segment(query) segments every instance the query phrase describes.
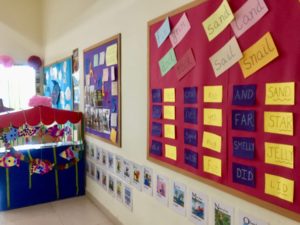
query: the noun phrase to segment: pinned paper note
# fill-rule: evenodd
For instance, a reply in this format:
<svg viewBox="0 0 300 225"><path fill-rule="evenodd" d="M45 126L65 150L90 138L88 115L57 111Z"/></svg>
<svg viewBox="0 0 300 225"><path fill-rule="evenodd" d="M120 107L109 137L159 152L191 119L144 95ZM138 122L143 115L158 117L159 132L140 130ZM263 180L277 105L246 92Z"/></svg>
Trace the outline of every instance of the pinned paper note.
<svg viewBox="0 0 300 225"><path fill-rule="evenodd" d="M203 136L202 147L210 149L217 152L221 152L222 137L219 135L209 132L204 131L203 134Z"/></svg>
<svg viewBox="0 0 300 225"><path fill-rule="evenodd" d="M176 138L175 131L175 125L171 124L164 124L164 137L167 138L174 139Z"/></svg>
<svg viewBox="0 0 300 225"><path fill-rule="evenodd" d="M108 68L104 68L103 71L102 82L107 82L109 79L109 72Z"/></svg>
<svg viewBox="0 0 300 225"><path fill-rule="evenodd" d="M232 139L233 151L233 155L236 157L251 160L253 160L255 156L255 140L254 138L244 137L233 137Z"/></svg>
<svg viewBox="0 0 300 225"><path fill-rule="evenodd" d="M184 108L184 122L186 123L197 124L198 122L198 109L196 108Z"/></svg>
<svg viewBox="0 0 300 225"><path fill-rule="evenodd" d="M152 107L152 118L155 119L161 119L162 117L162 106L154 105Z"/></svg>
<svg viewBox="0 0 300 225"><path fill-rule="evenodd" d="M232 166L232 176L233 182L241 184L247 186L252 187L256 187L256 168L251 166L248 166L236 163L233 163Z"/></svg>
<svg viewBox="0 0 300 225"><path fill-rule="evenodd" d="M185 164L186 164L193 167L193 168L197 169L198 167L198 153L191 150L185 149L184 154L184 158Z"/></svg>
<svg viewBox="0 0 300 225"><path fill-rule="evenodd" d="M235 19L232 21L231 26L237 38L239 37L256 23L268 12L268 9L264 1L265 0L257 0L253 1L246 1L243 6L239 8L239 10L234 13Z"/></svg>
<svg viewBox="0 0 300 225"><path fill-rule="evenodd" d="M118 121L117 113L111 113L111 126L113 127L117 127L117 119Z"/></svg>
<svg viewBox="0 0 300 225"><path fill-rule="evenodd" d="M117 139L117 132L113 127L111 130L110 136L110 140L114 143L116 143Z"/></svg>
<svg viewBox="0 0 300 225"><path fill-rule="evenodd" d="M191 27L187 17L185 13L181 16L181 18L180 19L173 29L170 35L170 40L172 44L173 48L175 48L181 41L185 36L190 29Z"/></svg>
<svg viewBox="0 0 300 225"><path fill-rule="evenodd" d="M293 203L294 201L294 181L286 178L269 174L266 173L265 176L265 193L284 200Z"/></svg>
<svg viewBox="0 0 300 225"><path fill-rule="evenodd" d="M256 131L256 117L255 110L232 110L232 129L237 130L252 131Z"/></svg>
<svg viewBox="0 0 300 225"><path fill-rule="evenodd" d="M243 57L239 62L241 68L245 79L246 78L247 78L260 69L272 61L279 56L277 49L270 33L268 32L254 44L246 50L243 53Z"/></svg>
<svg viewBox="0 0 300 225"><path fill-rule="evenodd" d="M197 87L186 87L188 88L184 88L184 104L193 104L197 103Z"/></svg>
<svg viewBox="0 0 300 225"><path fill-rule="evenodd" d="M204 86L204 102L207 103L221 103L223 98L223 86L219 85L217 86Z"/></svg>
<svg viewBox="0 0 300 225"><path fill-rule="evenodd" d="M105 63L105 52L103 51L99 53L99 65L104 65Z"/></svg>
<svg viewBox="0 0 300 225"><path fill-rule="evenodd" d="M202 24L203 26L209 41L213 40L216 36L222 32L231 22L234 18L234 16L228 3L227 0L223 0L222 4L220 5L216 11L205 20Z"/></svg>
<svg viewBox="0 0 300 225"><path fill-rule="evenodd" d="M117 44L113 44L113 45L108 46L106 50L106 66L109 66L117 64L118 60L117 59Z"/></svg>
<svg viewBox="0 0 300 225"><path fill-rule="evenodd" d="M173 48L171 48L163 57L159 62L160 70L163 77L168 71L172 69L177 62L175 53Z"/></svg>
<svg viewBox="0 0 300 225"><path fill-rule="evenodd" d="M164 107L163 110L164 111L163 113L164 117L163 115L164 119L176 120L175 119L175 106L162 106Z"/></svg>
<svg viewBox="0 0 300 225"><path fill-rule="evenodd" d="M266 86L265 105L294 105L295 103L295 82L285 82L283 83L267 83Z"/></svg>
<svg viewBox="0 0 300 225"><path fill-rule="evenodd" d="M97 67L98 65L98 53L96 54L94 54L93 61L93 67Z"/></svg>
<svg viewBox="0 0 300 225"><path fill-rule="evenodd" d="M113 65L111 68L111 80L114 81L116 80L115 72L115 68Z"/></svg>
<svg viewBox="0 0 300 225"><path fill-rule="evenodd" d="M210 62L212 66L216 77L220 76L220 75L231 67L240 60L243 56L237 41L235 37L232 37L226 44L213 55L209 58Z"/></svg>
<svg viewBox="0 0 300 225"><path fill-rule="evenodd" d="M175 88L164 88L163 93L164 98L164 102L175 102Z"/></svg>
<svg viewBox="0 0 300 225"><path fill-rule="evenodd" d="M205 172L221 177L222 175L222 161L219 159L214 157L204 156L203 157L203 168L204 172Z"/></svg>
<svg viewBox="0 0 300 225"><path fill-rule="evenodd" d="M152 123L152 127L151 134L154 136L161 137L162 135L162 125L161 123L153 122Z"/></svg>
<svg viewBox="0 0 300 225"><path fill-rule="evenodd" d="M232 103L233 105L244 106L252 106L256 104L256 85L234 85L233 88L233 92Z"/></svg>
<svg viewBox="0 0 300 225"><path fill-rule="evenodd" d="M193 54L192 49L189 49L179 60L175 66L176 75L178 80L180 80L196 65L196 62Z"/></svg>
<svg viewBox="0 0 300 225"><path fill-rule="evenodd" d="M115 81L111 83L111 95L113 96L117 96L118 94L118 82Z"/></svg>
<svg viewBox="0 0 300 225"><path fill-rule="evenodd" d="M158 156L162 156L162 143L154 140L152 140L150 148L150 153Z"/></svg>
<svg viewBox="0 0 300 225"><path fill-rule="evenodd" d="M294 131L293 128L293 113L289 112L264 112L264 131L268 133L282 134L285 135L293 136Z"/></svg>
<svg viewBox="0 0 300 225"><path fill-rule="evenodd" d="M269 164L276 165L292 169L294 168L294 150L293 145L280 144L274 143L265 142L265 163Z"/></svg>
<svg viewBox="0 0 300 225"><path fill-rule="evenodd" d="M206 125L222 127L222 109L206 108L204 108L204 115L203 113L204 119L204 125Z"/></svg>
<svg viewBox="0 0 300 225"><path fill-rule="evenodd" d="M197 147L198 145L198 131L193 129L184 128L184 144L191 145Z"/></svg>
<svg viewBox="0 0 300 225"><path fill-rule="evenodd" d="M156 41L159 48L165 40L166 40L169 35L171 31L169 22L169 18L167 17L160 27L155 33Z"/></svg>
<svg viewBox="0 0 300 225"><path fill-rule="evenodd" d="M165 144L165 157L173 160L177 160L177 150L176 146L172 146L172 145Z"/></svg>
<svg viewBox="0 0 300 225"><path fill-rule="evenodd" d="M160 89L152 89L152 102L155 103L161 103L162 101L162 90Z"/></svg>

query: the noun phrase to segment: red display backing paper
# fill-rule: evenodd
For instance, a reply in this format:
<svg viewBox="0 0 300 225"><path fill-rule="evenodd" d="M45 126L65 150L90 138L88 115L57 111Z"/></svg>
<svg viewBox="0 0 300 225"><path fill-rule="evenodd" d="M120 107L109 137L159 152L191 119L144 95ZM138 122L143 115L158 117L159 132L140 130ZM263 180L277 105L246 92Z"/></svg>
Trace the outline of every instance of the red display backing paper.
<svg viewBox="0 0 300 225"><path fill-rule="evenodd" d="M202 25L203 21L215 11L222 2L221 0L193 3L149 22L148 31L148 40L149 86L148 93L149 97L148 106L148 158L165 166L171 165L171 168L177 168L182 172L198 177L206 178L264 201L271 208L275 205L296 213L300 214L300 135L297 129L300 125L299 115L300 111L299 99L300 93L299 83L300 77L300 42L299 38L300 4L297 0L264 0L269 10L266 15L240 37L237 40L242 52L251 46L265 34L270 31L280 56L245 80L238 63L216 78L208 58L225 45L234 36L233 29L229 26L213 40L209 42ZM161 76L159 61L168 51L172 47L169 37L158 49L155 37L155 33L167 17L169 17L171 31L185 12L192 27L183 39L174 49L178 61L188 49L192 49L197 65L179 81L174 66L165 76ZM265 83L295 82L295 106L265 106ZM278 166L264 164L264 142L271 142L294 145L294 170ZM270 134L264 132L264 111L293 112L294 120L294 136ZM294 199L292 203L264 193L264 178L266 173L294 180ZM256 118L256 132L250 132L233 130L231 126L232 109L243 110L255 110ZM252 106L232 106L233 85L246 85L249 84L256 84L256 104ZM255 160L240 159L233 156L232 141L233 136L255 138ZM251 187L232 182L232 166L233 162L256 168L256 187ZM203 108L222 108L223 127L203 126ZM203 103L203 88L207 85L223 85L223 103ZM222 146L221 153L215 152L202 147L202 141L203 131L209 131L222 136ZM156 137L151 134L152 122L158 122L162 124L174 124L176 128L176 139L170 139L162 137ZM152 105L176 105L176 120L159 119L152 119ZM175 88L176 98L175 103L152 103L152 89L162 89L162 94L164 88ZM215 157L222 160L222 176L220 177L207 173L203 171L203 155ZM192 128L198 131L198 147L184 144L184 128ZM198 104L184 104L184 94L182 90L186 87L197 87ZM198 109L198 123L195 125L184 122L184 107L193 107ZM198 170L184 163L184 149L189 149L198 153ZM177 147L177 160L172 160L165 157L164 147L166 143ZM152 140L160 141L163 145L162 157L150 153L150 149ZM230 0L229 4L234 13L247 1L243 0Z"/></svg>

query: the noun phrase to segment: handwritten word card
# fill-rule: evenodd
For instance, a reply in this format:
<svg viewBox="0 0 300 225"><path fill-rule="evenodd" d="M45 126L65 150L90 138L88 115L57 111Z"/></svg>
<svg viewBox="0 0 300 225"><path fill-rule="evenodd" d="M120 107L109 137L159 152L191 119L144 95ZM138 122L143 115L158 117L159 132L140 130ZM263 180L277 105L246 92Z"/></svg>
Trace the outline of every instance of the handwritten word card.
<svg viewBox="0 0 300 225"><path fill-rule="evenodd" d="M204 125L206 125L222 127L222 109L204 108Z"/></svg>
<svg viewBox="0 0 300 225"><path fill-rule="evenodd" d="M204 147L212 150L217 152L221 152L221 146L222 140L221 136L213 133L204 131L203 134L203 138L202 147Z"/></svg>
<svg viewBox="0 0 300 225"><path fill-rule="evenodd" d="M207 156L203 156L203 170L208 173L221 177L222 171L222 161L220 159L212 157Z"/></svg>
<svg viewBox="0 0 300 225"><path fill-rule="evenodd" d="M205 20L202 24L207 35L209 41L213 40L216 36L222 32L231 22L234 18L234 16L228 3L227 0L223 0L222 4L220 5L216 11Z"/></svg>
<svg viewBox="0 0 300 225"><path fill-rule="evenodd" d="M164 106L163 109L163 115L164 119L176 120L175 119L175 106Z"/></svg>
<svg viewBox="0 0 300 225"><path fill-rule="evenodd" d="M163 77L168 71L172 69L177 62L175 53L173 48L171 48L163 57L159 62L160 70Z"/></svg>
<svg viewBox="0 0 300 225"><path fill-rule="evenodd" d="M107 47L106 52L106 66L109 66L117 64L117 44L113 44L113 45Z"/></svg>
<svg viewBox="0 0 300 225"><path fill-rule="evenodd" d="M294 105L295 103L295 82L285 82L283 83L267 83L266 86L265 105Z"/></svg>
<svg viewBox="0 0 300 225"><path fill-rule="evenodd" d="M285 135L293 136L293 113L289 112L264 112L264 131L268 133L282 134Z"/></svg>
<svg viewBox="0 0 300 225"><path fill-rule="evenodd" d="M182 57L175 66L176 76L177 74L177 79L180 80L191 70L196 64L192 50L193 49L189 49Z"/></svg>
<svg viewBox="0 0 300 225"><path fill-rule="evenodd" d="M165 40L166 40L169 35L171 31L170 29L169 18L166 18L162 25L160 27L155 33L155 35L158 47L160 47Z"/></svg>
<svg viewBox="0 0 300 225"><path fill-rule="evenodd" d="M222 102L223 94L223 86L219 85L217 86L204 86L204 102L207 103L220 103Z"/></svg>
<svg viewBox="0 0 300 225"><path fill-rule="evenodd" d="M274 143L265 142L265 163L270 164L281 166L292 169L294 168L294 152L293 145L280 144Z"/></svg>
<svg viewBox="0 0 300 225"><path fill-rule="evenodd" d="M164 102L175 102L175 88L166 88L163 90L163 94Z"/></svg>
<svg viewBox="0 0 300 225"><path fill-rule="evenodd" d="M166 144L165 147L165 157L173 160L177 160L177 150L176 146L174 146Z"/></svg>
<svg viewBox="0 0 300 225"><path fill-rule="evenodd" d="M173 47L174 48L178 45L185 36L190 29L191 27L187 17L185 13L184 13L178 22L173 29L169 37Z"/></svg>

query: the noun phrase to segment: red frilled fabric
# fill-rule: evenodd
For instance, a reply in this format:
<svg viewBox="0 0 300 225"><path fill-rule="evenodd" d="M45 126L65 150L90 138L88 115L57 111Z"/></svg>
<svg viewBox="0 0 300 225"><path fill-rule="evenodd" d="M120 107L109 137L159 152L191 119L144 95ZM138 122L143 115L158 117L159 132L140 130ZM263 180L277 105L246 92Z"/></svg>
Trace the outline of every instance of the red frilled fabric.
<svg viewBox="0 0 300 225"><path fill-rule="evenodd" d="M74 124L79 122L82 118L82 112L76 112L64 110L61 110L43 106L36 107L25 110L13 112L10 112L0 115L0 128L8 127L11 125L18 127L26 123L29 125L34 126L39 125L37 124L42 123L45 125L49 125L55 122L59 124L64 124L68 121Z"/></svg>

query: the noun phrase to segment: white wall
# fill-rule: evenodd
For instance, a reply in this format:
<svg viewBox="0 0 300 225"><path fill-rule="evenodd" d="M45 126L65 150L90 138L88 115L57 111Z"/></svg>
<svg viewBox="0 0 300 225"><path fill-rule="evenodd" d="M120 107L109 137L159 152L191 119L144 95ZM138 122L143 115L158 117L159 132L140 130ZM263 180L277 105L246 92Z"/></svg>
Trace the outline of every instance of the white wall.
<svg viewBox="0 0 300 225"><path fill-rule="evenodd" d="M235 207L237 213L241 209L269 221L270 225L293 225L300 224L284 217L252 204L182 175L154 164L146 160L147 126L147 21L189 2L189 0L63 0L44 0L44 29L43 38L46 64L71 54L73 49L80 48L80 64L81 78L83 78L82 50L98 42L118 33L122 34L122 139L122 149L113 146L88 137L88 141L101 145L106 149L142 165L148 166L170 178L186 184L190 188L205 192L212 198L218 199ZM191 224L186 217L179 216L170 209L160 204L156 199L134 189L133 212L130 212L121 204L88 178L87 183L87 190L104 205L125 225L186 225ZM210 225L213 222L211 218Z"/></svg>
<svg viewBox="0 0 300 225"><path fill-rule="evenodd" d="M39 0L0 0L0 55L9 55L14 58L16 63L26 63L29 56L34 55L43 56L42 35L42 15L41 17L42 2Z"/></svg>

